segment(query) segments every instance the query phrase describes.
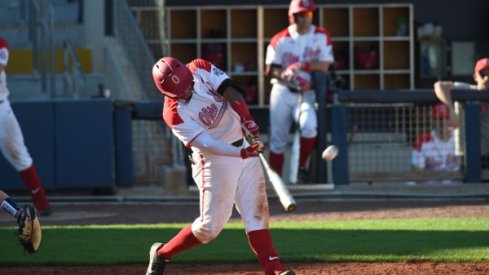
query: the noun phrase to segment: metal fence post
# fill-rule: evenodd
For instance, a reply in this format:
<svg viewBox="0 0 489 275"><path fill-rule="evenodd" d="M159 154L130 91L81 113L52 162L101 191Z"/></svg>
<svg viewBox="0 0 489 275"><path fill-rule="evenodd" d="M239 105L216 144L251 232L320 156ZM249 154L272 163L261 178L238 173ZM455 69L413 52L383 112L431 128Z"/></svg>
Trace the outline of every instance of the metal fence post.
<svg viewBox="0 0 489 275"><path fill-rule="evenodd" d="M340 185L349 184L348 152L348 143L347 138L348 120L347 107L343 105L333 105L331 109L331 121L332 143L338 147L339 151L338 156L334 159L332 164L333 170L333 180L335 185Z"/></svg>
<svg viewBox="0 0 489 275"><path fill-rule="evenodd" d="M316 182L321 183L327 183L327 167L325 163L322 158L322 152L326 146L327 142L327 129L326 124L330 121L327 119L326 104L326 96L328 84L328 75L320 72L316 72L312 74L316 95L316 100L318 104L317 117L318 126L317 131L316 156Z"/></svg>
<svg viewBox="0 0 489 275"><path fill-rule="evenodd" d="M466 173L465 177L466 182L471 183L477 183L481 182L481 141L480 136L481 132L480 130L481 126L480 121L480 107L479 103L473 103L469 102L464 105L465 129L463 129L465 133L465 167Z"/></svg>

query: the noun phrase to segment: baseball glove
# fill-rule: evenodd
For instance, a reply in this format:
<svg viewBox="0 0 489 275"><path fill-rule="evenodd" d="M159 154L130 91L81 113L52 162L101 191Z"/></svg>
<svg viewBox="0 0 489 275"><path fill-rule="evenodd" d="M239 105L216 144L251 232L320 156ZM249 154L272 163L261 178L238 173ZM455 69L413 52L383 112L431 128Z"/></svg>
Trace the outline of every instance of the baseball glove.
<svg viewBox="0 0 489 275"><path fill-rule="evenodd" d="M40 246L41 241L42 237L41 230L41 226L35 210L32 206L25 206L19 211L22 211L18 217L17 224L18 222L18 229L17 236L20 243L27 252L31 254L37 252Z"/></svg>

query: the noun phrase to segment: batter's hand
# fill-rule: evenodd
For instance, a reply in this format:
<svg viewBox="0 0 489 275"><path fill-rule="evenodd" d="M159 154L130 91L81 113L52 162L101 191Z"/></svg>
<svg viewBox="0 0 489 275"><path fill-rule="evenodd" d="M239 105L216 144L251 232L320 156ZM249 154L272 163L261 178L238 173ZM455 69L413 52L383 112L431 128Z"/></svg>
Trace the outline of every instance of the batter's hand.
<svg viewBox="0 0 489 275"><path fill-rule="evenodd" d="M259 127L257 123L253 120L247 120L242 122L242 129L243 133L246 138L250 143L254 143L258 138L259 140Z"/></svg>
<svg viewBox="0 0 489 275"><path fill-rule="evenodd" d="M259 153L263 152L263 150L264 146L262 142L258 141L245 148L241 149L241 150L240 154L242 159L246 159L250 157L255 157L259 156Z"/></svg>
<svg viewBox="0 0 489 275"><path fill-rule="evenodd" d="M294 87L299 90L303 91L310 90L311 88L311 82L302 76L300 75L304 75L308 73L303 68L303 67L302 63L297 62L292 64L288 67L282 72L281 77L282 80L291 84L290 86Z"/></svg>

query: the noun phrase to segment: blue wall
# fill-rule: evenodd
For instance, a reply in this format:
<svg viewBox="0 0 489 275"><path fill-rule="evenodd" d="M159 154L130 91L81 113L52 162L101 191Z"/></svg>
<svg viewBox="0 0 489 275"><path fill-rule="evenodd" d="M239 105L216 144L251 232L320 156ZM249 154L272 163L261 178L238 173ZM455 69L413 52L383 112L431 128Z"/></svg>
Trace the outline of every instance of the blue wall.
<svg viewBox="0 0 489 275"><path fill-rule="evenodd" d="M37 167L44 186L48 189L95 188L112 189L114 185L114 148L112 102L104 99L88 99L83 100L28 101L13 103L12 106L23 132L26 144ZM0 162L0 188L7 190L24 189L24 185L16 171L2 156Z"/></svg>

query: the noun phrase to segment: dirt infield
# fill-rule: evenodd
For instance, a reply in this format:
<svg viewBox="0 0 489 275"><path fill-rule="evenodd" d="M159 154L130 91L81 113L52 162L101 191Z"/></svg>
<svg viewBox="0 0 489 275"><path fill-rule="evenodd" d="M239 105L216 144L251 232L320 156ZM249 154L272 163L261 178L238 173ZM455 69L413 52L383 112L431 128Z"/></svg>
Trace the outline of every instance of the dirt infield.
<svg viewBox="0 0 489 275"><path fill-rule="evenodd" d="M430 201L426 200L414 201L355 202L307 201L300 201L298 210L290 214L285 214L277 202L271 201L272 222L282 220L326 220L404 218L433 217L489 217L489 202L481 200ZM74 204L67 208L65 204L59 204L54 207L55 212L52 217L43 219L43 225L90 224L152 223L171 222L191 222L197 213L198 207L197 203L188 205L144 204L106 204ZM299 274L376 274L380 275L389 274L489 274L489 263L441 263L419 262L407 262L403 263L286 263ZM140 274L144 274L146 265L130 265L128 266L94 266L72 267L0 267L0 274ZM166 274L239 274L244 275L261 274L259 264L231 264L213 265L191 264L187 265L177 264L169 264ZM0 226L11 225L11 220L6 219L5 215L0 215ZM235 213L233 219L239 218ZM172 211L163 211L170 208Z"/></svg>

